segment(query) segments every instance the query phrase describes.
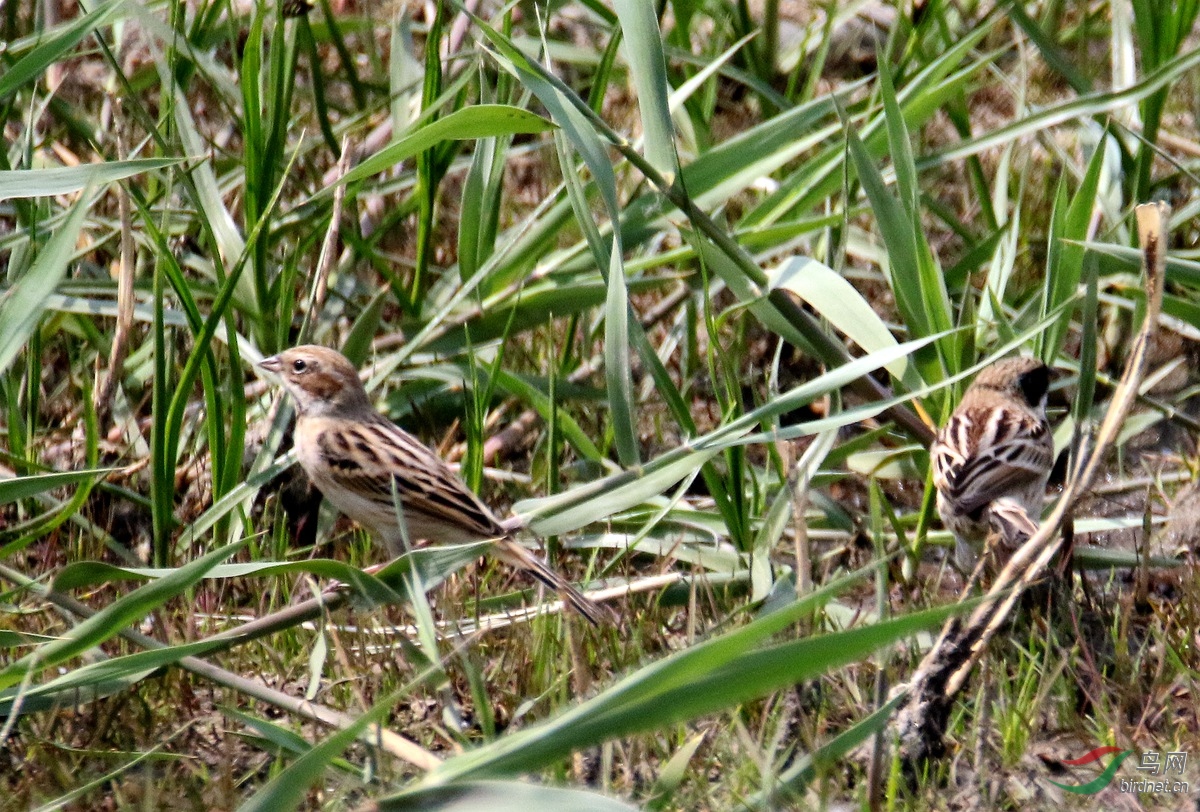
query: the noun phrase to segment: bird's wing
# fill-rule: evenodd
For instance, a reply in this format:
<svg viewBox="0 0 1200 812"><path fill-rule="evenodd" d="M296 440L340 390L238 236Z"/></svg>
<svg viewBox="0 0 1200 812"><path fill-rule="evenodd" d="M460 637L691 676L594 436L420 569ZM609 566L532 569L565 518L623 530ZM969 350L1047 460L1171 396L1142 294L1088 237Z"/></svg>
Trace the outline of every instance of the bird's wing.
<svg viewBox="0 0 1200 812"><path fill-rule="evenodd" d="M321 433L319 444L330 469L329 476L339 485L392 511L393 486L408 520L419 517L434 523L457 525L465 532L483 539L505 535L505 531L492 513L446 464L443 460L398 426L381 419Z"/></svg>

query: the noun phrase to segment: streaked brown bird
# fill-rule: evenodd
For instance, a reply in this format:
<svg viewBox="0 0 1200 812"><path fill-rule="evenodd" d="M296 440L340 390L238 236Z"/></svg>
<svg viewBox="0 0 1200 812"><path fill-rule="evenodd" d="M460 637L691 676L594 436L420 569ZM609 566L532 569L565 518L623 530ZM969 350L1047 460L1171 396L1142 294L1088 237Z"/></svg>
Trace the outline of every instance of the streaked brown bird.
<svg viewBox="0 0 1200 812"><path fill-rule="evenodd" d="M1045 411L1052 370L1036 358L1019 357L1000 361L981 371L930 448L937 497L936 506L943 523L956 537L956 556L959 566L968 573L974 568L991 526L1000 523L1027 535L1036 529L1054 459L1053 440Z"/></svg>
<svg viewBox="0 0 1200 812"><path fill-rule="evenodd" d="M511 538L518 526L500 521L442 459L407 432L378 413L371 404L354 365L338 351L319 346L305 344L261 361L260 367L279 376L296 403L294 446L301 466L318 489L339 510L374 533L395 557L405 551L404 540L451 544L494 539L493 552L501 561L526 571L559 594L594 626L612 617L607 610L587 598L539 558Z"/></svg>

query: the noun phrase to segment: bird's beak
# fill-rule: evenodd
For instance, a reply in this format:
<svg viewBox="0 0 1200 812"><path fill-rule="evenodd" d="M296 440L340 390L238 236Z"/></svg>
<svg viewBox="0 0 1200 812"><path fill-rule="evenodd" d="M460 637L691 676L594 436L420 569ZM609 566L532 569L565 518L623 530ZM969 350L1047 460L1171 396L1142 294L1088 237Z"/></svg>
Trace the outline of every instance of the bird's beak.
<svg viewBox="0 0 1200 812"><path fill-rule="evenodd" d="M258 363L258 367L267 371L278 374L281 370L283 366L282 362L278 356L272 356Z"/></svg>

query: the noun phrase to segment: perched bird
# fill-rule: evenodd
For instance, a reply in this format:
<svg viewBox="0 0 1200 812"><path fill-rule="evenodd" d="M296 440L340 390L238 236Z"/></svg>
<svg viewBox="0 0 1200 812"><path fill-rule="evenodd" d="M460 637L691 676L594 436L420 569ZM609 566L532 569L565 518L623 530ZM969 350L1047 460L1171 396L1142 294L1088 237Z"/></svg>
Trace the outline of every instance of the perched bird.
<svg viewBox="0 0 1200 812"><path fill-rule="evenodd" d="M354 366L340 352L324 347L308 345L290 349L260 362L260 367L279 376L296 403L294 445L299 463L315 485L335 507L376 534L394 557L405 551L405 539L449 544L495 539L494 553L501 561L525 570L554 590L595 626L610 616L606 610L584 596L535 555L511 539L515 526L503 524L440 458L411 435L374 410Z"/></svg>
<svg viewBox="0 0 1200 812"><path fill-rule="evenodd" d="M1045 410L1052 371L1038 359L1021 357L1000 361L981 371L946 424L938 433L930 449L937 497L936 506L943 523L956 537L956 556L960 567L970 573L983 549L990 526L997 525L1002 535L1029 534L1036 528L1054 459L1053 441Z"/></svg>

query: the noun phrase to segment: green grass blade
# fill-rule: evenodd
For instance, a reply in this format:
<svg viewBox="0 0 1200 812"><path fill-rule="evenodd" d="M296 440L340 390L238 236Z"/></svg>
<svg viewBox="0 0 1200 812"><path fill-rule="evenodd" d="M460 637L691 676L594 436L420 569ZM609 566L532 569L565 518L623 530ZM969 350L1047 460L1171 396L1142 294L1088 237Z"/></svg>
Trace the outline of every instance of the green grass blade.
<svg viewBox="0 0 1200 812"><path fill-rule="evenodd" d="M0 691L0 718L8 717L16 710L22 715L60 707L65 701L77 705L125 690L151 675L164 666L171 665L188 656L199 656L213 649L227 646L227 641L213 640L180 645L136 653L90 663L70 670L49 682L24 689L19 686Z"/></svg>
<svg viewBox="0 0 1200 812"><path fill-rule="evenodd" d="M605 368L609 407L611 411L618 458L625 467L639 465L640 457L632 381L629 333L631 329L630 318L631 311L619 241L613 239L607 277L608 286L605 309L605 340L604 344Z"/></svg>
<svg viewBox="0 0 1200 812"><path fill-rule="evenodd" d="M404 600L407 590L403 585L401 576L414 570L419 572L421 581L431 588L487 552L489 541L465 544L436 546L415 549L393 561L373 576L346 563L327 559L309 559L291 562L261 561L213 566L203 575L204 580L308 574L344 583L366 598L381 603L397 603ZM121 567L100 562L89 561L70 564L57 573L53 582L54 588L60 590L78 589L125 580L155 580L170 576L178 570L165 568L143 568Z"/></svg>
<svg viewBox="0 0 1200 812"><path fill-rule="evenodd" d="M636 92L644 134L645 156L668 183L673 182L678 172L674 133L668 101L668 84L661 37L654 5L640 0L614 0L614 8L621 26L631 76Z"/></svg>
<svg viewBox="0 0 1200 812"><path fill-rule="evenodd" d="M600 276L590 278L574 279L567 285L553 279L533 280L514 294L484 300L477 314L465 324L452 323L422 339L418 344L422 352L452 356L467 351L470 346L539 329L551 318L576 316L604 304L608 288ZM675 281L674 276L650 277L642 275L627 280L627 290L635 294L664 289ZM635 325L631 323L631 342Z"/></svg>
<svg viewBox="0 0 1200 812"><path fill-rule="evenodd" d="M279 752L302 755L312 749L312 745L299 734L278 724L265 720L226 706L220 709L223 713L248 728L255 734L275 746ZM344 759L334 759L330 763L337 768L353 775L359 775L362 771Z"/></svg>
<svg viewBox="0 0 1200 812"><path fill-rule="evenodd" d="M58 488L100 478L114 471L110 468L58 472L18 477L11 479L0 479L0 505L31 497L44 492Z"/></svg>
<svg viewBox="0 0 1200 812"><path fill-rule="evenodd" d="M667 488L694 472L720 450L733 444L759 424L806 404L914 351L938 338L934 336L882 350L852 361L793 389L759 408L697 439L684 443L635 470L623 471L552 496L518 502L513 511L523 516L538 535L555 535L579 528L659 495ZM840 418L850 422L853 415Z"/></svg>
<svg viewBox="0 0 1200 812"><path fill-rule="evenodd" d="M298 807L304 800L313 785L322 778L327 767L358 738L367 734L370 727L382 723L393 710L399 701L429 677L431 673L440 673L440 666L424 669L402 687L385 695L365 713L353 722L313 747L263 786L250 798L238 808L238 812L284 812Z"/></svg>
<svg viewBox="0 0 1200 812"><path fill-rule="evenodd" d="M1084 277L1085 293L1080 313L1081 333L1079 360L1080 370L1076 396L1072 405L1072 416L1077 427L1085 427L1090 423L1096 388L1098 335L1099 327L1097 317L1099 284L1098 273L1098 255L1088 251L1084 256L1082 261Z"/></svg>
<svg viewBox="0 0 1200 812"><path fill-rule="evenodd" d="M236 552L242 545L236 544L217 549L164 577L154 581L115 601L91 617L71 628L66 634L52 642L44 644L0 671L0 690L18 683L29 671L51 667L67 660L116 635L127 626L136 622L195 584L213 567Z"/></svg>
<svg viewBox="0 0 1200 812"><path fill-rule="evenodd" d="M888 140L896 174L897 198L886 191L883 179L865 146L852 129L847 131L848 144L858 175L874 211L888 254L887 268L889 280L906 323L916 335L928 335L935 332L944 333L952 328L953 320L943 275L925 238L920 215L917 176L904 117L887 70L881 68L880 81ZM917 359L927 381L938 378L935 360L928 354L918 354ZM954 372L953 336L939 343L941 360Z"/></svg>
<svg viewBox="0 0 1200 812"><path fill-rule="evenodd" d="M1185 51L1131 87L1120 91L1098 92L1046 108L1001 127L990 130L972 139L967 139L956 145L928 155L916 162L919 170L952 162L1025 137L1033 136L1075 119L1105 115L1137 102L1170 85L1200 65L1200 48Z"/></svg>
<svg viewBox="0 0 1200 812"><path fill-rule="evenodd" d="M863 296L842 276L826 265L811 258L798 256L788 259L768 272L772 288L783 288L793 293L811 306L837 329L845 334L867 353L897 346L897 342L891 331ZM910 389L918 387L922 382L916 369L907 357L888 364L887 369L896 378L904 382Z"/></svg>
<svg viewBox="0 0 1200 812"><path fill-rule="evenodd" d="M642 730L659 729L731 707L857 661L887 645L940 624L955 613L965 611L965 604L924 611L865 627L756 649L744 646L765 628L777 628L779 615L792 619L803 613L796 609L807 602L800 602L754 622L739 631L709 641L634 672L603 693L552 720L509 736L444 763L427 777L426 783L433 785L456 782L465 778L497 777L537 769L559 761L571 751Z"/></svg>
<svg viewBox="0 0 1200 812"><path fill-rule="evenodd" d="M249 799L238 807L238 812L285 812L298 808L308 794L312 786L321 780L328 765L368 729L371 724L379 722L386 718L398 696L389 694L352 724L338 731L316 745L264 785Z"/></svg>
<svg viewBox="0 0 1200 812"><path fill-rule="evenodd" d="M539 116L511 105L478 105L455 111L398 139L351 170L338 183L352 184L370 177L446 140L465 140L519 134L535 134L551 130L555 125ZM333 192L331 187L318 192L318 196Z"/></svg>
<svg viewBox="0 0 1200 812"><path fill-rule="evenodd" d="M578 210L582 196L577 190L571 199L577 207L577 216L586 231L591 230L589 242L596 256L597 266L606 270L605 373L618 458L627 467L637 465L640 459L634 415L629 347L629 308L623 261L623 245L619 231L614 231L610 246L603 247L594 226L586 223L590 215ZM484 25L484 33L502 53L496 58L536 95L588 166L615 230L621 219L613 169L600 138L579 108L584 107L582 101L570 98L552 82L547 80L545 71L537 68L504 36ZM572 166L563 166L564 176L572 171Z"/></svg>
<svg viewBox="0 0 1200 812"><path fill-rule="evenodd" d="M116 19L125 6L124 0L114 0L96 8L92 11L82 15L51 32L50 37L0 74L0 101L42 75L47 68L64 57L95 29L108 24Z"/></svg>
<svg viewBox="0 0 1200 812"><path fill-rule="evenodd" d="M220 182L211 161L203 160L192 165L189 170L193 203L202 213L200 220L204 228L212 237L216 253L211 258L217 271L217 279L223 278L225 267L244 254L246 245L245 240L224 200ZM189 102L182 88L174 87L174 97L171 108L175 118L176 132L187 156L207 155L208 148L189 109ZM240 309L257 320L262 317L251 277L240 277L236 292L236 300ZM159 71L167 87L172 87L171 73L164 60L159 59Z"/></svg>
<svg viewBox="0 0 1200 812"><path fill-rule="evenodd" d="M517 397L537 411L543 418L549 420L554 409L555 405L546 392L522 378L502 369L497 369L494 375L489 375L489 386L493 380L496 386ZM572 416L559 413L556 418L558 429L571 446L585 459L598 461L603 459L601 452L589 436Z"/></svg>
<svg viewBox="0 0 1200 812"><path fill-rule="evenodd" d="M68 167L59 167L25 170L12 170L0 171L0 200L72 194L90 185L98 187L143 173L179 164L183 158L159 158L155 159L136 159Z"/></svg>
<svg viewBox="0 0 1200 812"><path fill-rule="evenodd" d="M1041 25L1029 15L1021 4L1016 2L1006 4L1006 12L1010 19L1025 32L1048 65L1063 77L1077 94L1085 94L1091 92L1093 88L1090 80L1072 64L1071 59L1043 29Z"/></svg>
<svg viewBox="0 0 1200 812"><path fill-rule="evenodd" d="M63 224L51 237L39 253L32 266L16 280L0 303L0 374L8 369L37 327L49 299L65 276L75 253L76 243L91 204L90 190L84 190Z"/></svg>
<svg viewBox="0 0 1200 812"><path fill-rule="evenodd" d="M571 789L565 789L519 782L477 781L419 790L399 797L380 799L373 806L381 812L471 812L475 810L487 810L491 812L634 812L635 807L593 792Z"/></svg>
<svg viewBox="0 0 1200 812"><path fill-rule="evenodd" d="M1076 296L1083 270L1085 248L1080 243L1087 239L1094 210L1098 203L1097 194L1101 172L1105 162L1108 135L1106 131L1097 144L1079 188L1068 205L1064 186L1060 184L1052 214L1043 297L1042 316L1056 309L1066 300ZM1046 332L1039 340L1038 356L1048 363L1053 362L1069 329L1072 312L1066 311Z"/></svg>
<svg viewBox="0 0 1200 812"><path fill-rule="evenodd" d="M94 791L102 791L107 788L110 792L112 786L118 783L120 779L144 761L162 759L168 761L169 757L164 758L160 751L167 744L164 742L137 754L115 768L79 786L47 803L35 808L30 809L30 812L56 812L65 808L76 808L71 805Z"/></svg>
<svg viewBox="0 0 1200 812"><path fill-rule="evenodd" d="M612 412L618 457L627 468L636 465L640 458L635 428L629 349L629 333L631 328L630 309L619 234L606 240L593 220L582 183L576 173L564 132L555 133L555 141L568 197L598 268L606 268L604 359L609 408ZM555 94L555 89L539 84L543 92ZM594 143L586 145L589 150L599 145L593 133Z"/></svg>
<svg viewBox="0 0 1200 812"><path fill-rule="evenodd" d="M747 800L743 809L751 810L780 808L780 804L800 796L809 783L824 769L833 768L869 737L884 729L893 712L906 698L902 695L898 695L870 715L845 730L813 752L796 759L775 781L769 788Z"/></svg>

